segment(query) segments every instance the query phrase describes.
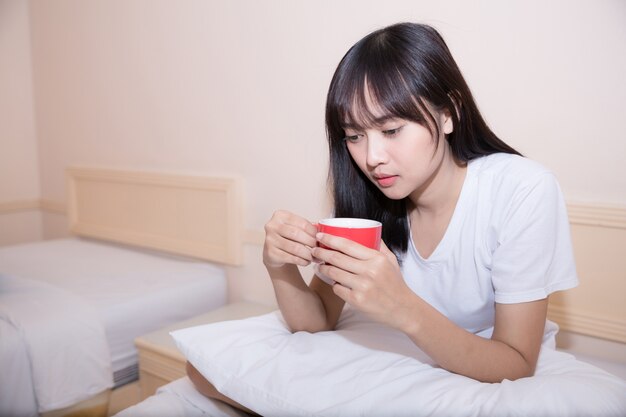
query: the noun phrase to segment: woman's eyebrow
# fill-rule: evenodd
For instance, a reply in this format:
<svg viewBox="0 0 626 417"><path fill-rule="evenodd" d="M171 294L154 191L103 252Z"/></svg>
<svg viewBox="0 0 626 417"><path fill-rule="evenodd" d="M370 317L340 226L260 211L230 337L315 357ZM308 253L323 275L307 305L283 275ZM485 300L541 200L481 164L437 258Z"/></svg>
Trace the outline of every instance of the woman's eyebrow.
<svg viewBox="0 0 626 417"><path fill-rule="evenodd" d="M391 115L387 115L378 117L372 119L370 123L366 124L370 126L375 126L379 127L392 120L396 119L396 117ZM340 125L344 129L361 129L365 126L363 124L359 124L352 122L345 122Z"/></svg>
<svg viewBox="0 0 626 417"><path fill-rule="evenodd" d="M340 124L341 128L345 130L348 129L357 129L361 126L358 126L357 124L349 122L344 122Z"/></svg>
<svg viewBox="0 0 626 417"><path fill-rule="evenodd" d="M390 121L396 119L396 117L390 115L386 115L384 116L378 117L373 120L373 125L377 126L381 126Z"/></svg>

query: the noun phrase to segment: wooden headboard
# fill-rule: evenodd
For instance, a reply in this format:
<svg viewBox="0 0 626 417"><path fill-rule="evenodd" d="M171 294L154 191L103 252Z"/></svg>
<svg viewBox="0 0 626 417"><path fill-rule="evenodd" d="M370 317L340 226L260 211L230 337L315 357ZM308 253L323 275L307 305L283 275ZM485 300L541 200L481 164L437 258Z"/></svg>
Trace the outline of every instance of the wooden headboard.
<svg viewBox="0 0 626 417"><path fill-rule="evenodd" d="M235 177L209 177L148 172L72 167L67 170L68 184L68 213L71 232L77 235L159 250L232 265L240 265L242 261L242 180Z"/></svg>
<svg viewBox="0 0 626 417"><path fill-rule="evenodd" d="M626 344L626 208L594 205L568 204L568 209L577 269L580 283L577 288L551 295L548 315L564 330L619 342Z"/></svg>

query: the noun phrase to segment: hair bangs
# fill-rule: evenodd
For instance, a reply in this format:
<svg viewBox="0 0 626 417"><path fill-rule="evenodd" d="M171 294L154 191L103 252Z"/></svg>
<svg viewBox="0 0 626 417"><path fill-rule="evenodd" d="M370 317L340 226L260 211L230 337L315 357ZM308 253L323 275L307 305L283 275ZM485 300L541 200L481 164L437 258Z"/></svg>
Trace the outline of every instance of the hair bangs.
<svg viewBox="0 0 626 417"><path fill-rule="evenodd" d="M437 131L436 120L419 93L419 88L408 81L412 76L402 73L407 71L393 65L393 62L387 61L382 57L375 59L368 58L354 67L350 78L338 81L330 110L335 113L334 118L342 130L349 128L360 130L379 126L387 120L393 118L398 118L422 124L432 131L433 126ZM374 65L366 65L367 61Z"/></svg>

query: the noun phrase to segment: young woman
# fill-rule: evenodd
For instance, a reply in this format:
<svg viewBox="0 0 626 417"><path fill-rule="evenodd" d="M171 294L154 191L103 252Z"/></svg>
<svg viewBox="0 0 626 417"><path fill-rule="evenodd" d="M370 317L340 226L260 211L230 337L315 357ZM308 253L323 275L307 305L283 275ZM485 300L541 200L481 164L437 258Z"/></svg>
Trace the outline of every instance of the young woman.
<svg viewBox="0 0 626 417"><path fill-rule="evenodd" d="M551 334L546 318L549 293L577 285L564 200L554 176L501 141L486 125L461 74L442 37L427 25L402 23L373 32L354 45L343 58L334 74L327 97L326 122L331 162L330 174L336 217L365 217L383 222L383 242L380 252L338 237L318 233L315 225L298 215L283 211L276 212L267 224L263 260L271 278L282 315L292 330L314 332L334 329L345 303L368 314L371 318L406 333L413 343L445 369L483 382L499 382L533 375L542 341ZM189 374L202 393L223 399L192 366ZM317 262L315 278L307 286L297 267ZM319 242L332 249L321 249Z"/></svg>

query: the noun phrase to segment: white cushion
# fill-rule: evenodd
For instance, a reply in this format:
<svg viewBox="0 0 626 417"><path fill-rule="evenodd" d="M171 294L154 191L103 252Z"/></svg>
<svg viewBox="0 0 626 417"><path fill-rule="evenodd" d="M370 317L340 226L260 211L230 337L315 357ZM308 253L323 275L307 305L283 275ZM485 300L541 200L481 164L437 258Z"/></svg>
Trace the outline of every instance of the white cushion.
<svg viewBox="0 0 626 417"><path fill-rule="evenodd" d="M315 333L299 332L291 334L279 312L242 320L222 322L180 330L172 333L179 348L194 366L225 395L262 415L271 416L384 416L388 415L399 416L540 415L547 416L626 415L626 382L599 369L576 360L573 356L546 347L542 349L535 377L494 384L481 383L439 368L402 333L371 321L353 309L347 308L344 312L336 331Z"/></svg>

